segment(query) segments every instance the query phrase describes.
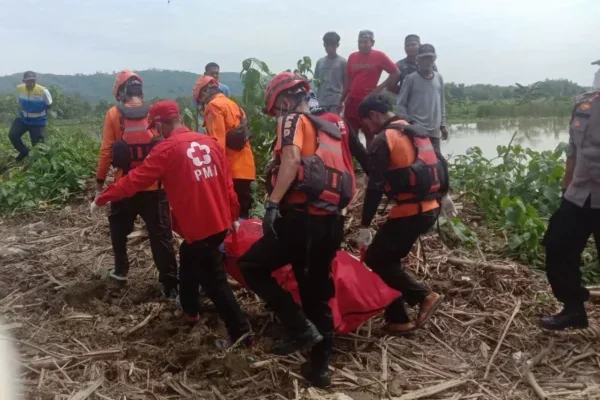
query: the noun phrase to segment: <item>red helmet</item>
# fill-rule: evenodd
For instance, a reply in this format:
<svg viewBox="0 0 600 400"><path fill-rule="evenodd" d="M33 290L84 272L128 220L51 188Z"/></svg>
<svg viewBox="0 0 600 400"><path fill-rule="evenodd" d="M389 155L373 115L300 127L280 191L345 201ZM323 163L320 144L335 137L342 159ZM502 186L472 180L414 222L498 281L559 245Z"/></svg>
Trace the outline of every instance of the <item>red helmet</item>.
<svg viewBox="0 0 600 400"><path fill-rule="evenodd" d="M113 94L117 100L119 100L118 96L120 87L125 84L129 79L134 78L140 81L140 83L144 83L143 82L142 78L136 73L130 70L123 70L117 74L114 82L113 89Z"/></svg>
<svg viewBox="0 0 600 400"><path fill-rule="evenodd" d="M200 95L200 92L206 87L210 85L213 85L218 86L218 81L214 78L212 76L204 75L200 75L196 82L195 83L193 89L193 99L197 102Z"/></svg>
<svg viewBox="0 0 600 400"><path fill-rule="evenodd" d="M274 116L273 110L275 105L275 101L279 94L286 90L290 89L301 84L304 90L308 93L310 90L310 86L307 80L298 75L291 72L282 72L274 77L269 83L266 88L264 97L265 103L265 110L267 114Z"/></svg>

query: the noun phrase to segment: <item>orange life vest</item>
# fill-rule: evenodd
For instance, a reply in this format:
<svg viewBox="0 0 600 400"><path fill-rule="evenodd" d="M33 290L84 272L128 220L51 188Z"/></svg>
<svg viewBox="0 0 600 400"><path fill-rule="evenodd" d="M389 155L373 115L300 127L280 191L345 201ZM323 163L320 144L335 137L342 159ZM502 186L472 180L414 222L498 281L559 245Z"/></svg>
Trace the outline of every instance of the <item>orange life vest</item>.
<svg viewBox="0 0 600 400"><path fill-rule="evenodd" d="M325 211L336 212L346 207L352 200L353 178L345 163L342 141L342 134L335 124L307 113L303 113L314 125L317 131L316 136L317 143L315 153L310 156L302 158L300 167L296 180L290 189L306 194L308 205ZM271 193L276 181L281 159L277 155L267 172L267 192Z"/></svg>
<svg viewBox="0 0 600 400"><path fill-rule="evenodd" d="M125 174L130 170L142 164L152 148L161 139L154 135L152 131L148 129L148 120L147 118L149 106L143 104L137 107L128 107L121 103L116 106L120 113L121 138L112 144L112 164L114 167L121 168Z"/></svg>
<svg viewBox="0 0 600 400"><path fill-rule="evenodd" d="M401 131L411 140L416 152L416 160L410 165L403 168L389 169L385 175L386 183L386 194L395 200L397 204L414 203L419 203L426 200L432 200L441 198L442 194L447 193L449 186L449 175L447 162L443 156L434 149L426 129L419 125L390 124L383 129L396 129L400 135Z"/></svg>
<svg viewBox="0 0 600 400"><path fill-rule="evenodd" d="M342 135L342 147L344 154L344 159L346 167L352 177L352 182L353 184L352 189L351 196L353 199L356 192L356 181L354 171L354 164L352 155L350 150L349 141L349 134L350 136L348 125L344 119L336 113L330 112L323 112L319 113L313 112L312 114L317 116L322 119L330 122L336 125L340 131Z"/></svg>

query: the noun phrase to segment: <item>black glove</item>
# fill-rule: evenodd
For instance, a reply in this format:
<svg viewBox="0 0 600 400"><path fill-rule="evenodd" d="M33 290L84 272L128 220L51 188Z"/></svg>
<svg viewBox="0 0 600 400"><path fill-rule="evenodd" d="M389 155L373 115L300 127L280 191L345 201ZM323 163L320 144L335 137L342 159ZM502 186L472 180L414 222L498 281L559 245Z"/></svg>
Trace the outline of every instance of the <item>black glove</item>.
<svg viewBox="0 0 600 400"><path fill-rule="evenodd" d="M277 234L274 227L274 223L279 216L279 204L268 200L265 203L265 212L262 225L263 229L263 235L272 238L277 239Z"/></svg>

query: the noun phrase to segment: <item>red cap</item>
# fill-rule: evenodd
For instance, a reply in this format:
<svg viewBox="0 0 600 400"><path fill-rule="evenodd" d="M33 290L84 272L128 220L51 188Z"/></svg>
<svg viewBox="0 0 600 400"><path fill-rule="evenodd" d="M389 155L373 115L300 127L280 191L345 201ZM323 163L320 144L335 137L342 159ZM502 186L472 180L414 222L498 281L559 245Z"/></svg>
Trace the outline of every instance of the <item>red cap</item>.
<svg viewBox="0 0 600 400"><path fill-rule="evenodd" d="M148 128L151 129L156 122L160 122L178 118L180 117L178 104L174 101L170 100L164 100L156 103L150 106L149 111L148 118L149 124Z"/></svg>

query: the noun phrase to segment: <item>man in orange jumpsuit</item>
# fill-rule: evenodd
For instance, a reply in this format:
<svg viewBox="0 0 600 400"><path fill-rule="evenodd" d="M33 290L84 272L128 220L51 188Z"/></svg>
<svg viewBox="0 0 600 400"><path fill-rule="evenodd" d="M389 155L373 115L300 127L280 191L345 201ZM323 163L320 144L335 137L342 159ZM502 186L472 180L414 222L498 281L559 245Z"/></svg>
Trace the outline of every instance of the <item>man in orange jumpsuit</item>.
<svg viewBox="0 0 600 400"><path fill-rule="evenodd" d="M240 218L248 218L252 203L251 183L256 179L254 156L250 147L248 125L245 112L233 101L222 93L217 81L211 76L203 75L198 78L193 90L193 98L204 111L205 126L208 135L216 138L225 151L233 179L235 189L240 205Z"/></svg>

